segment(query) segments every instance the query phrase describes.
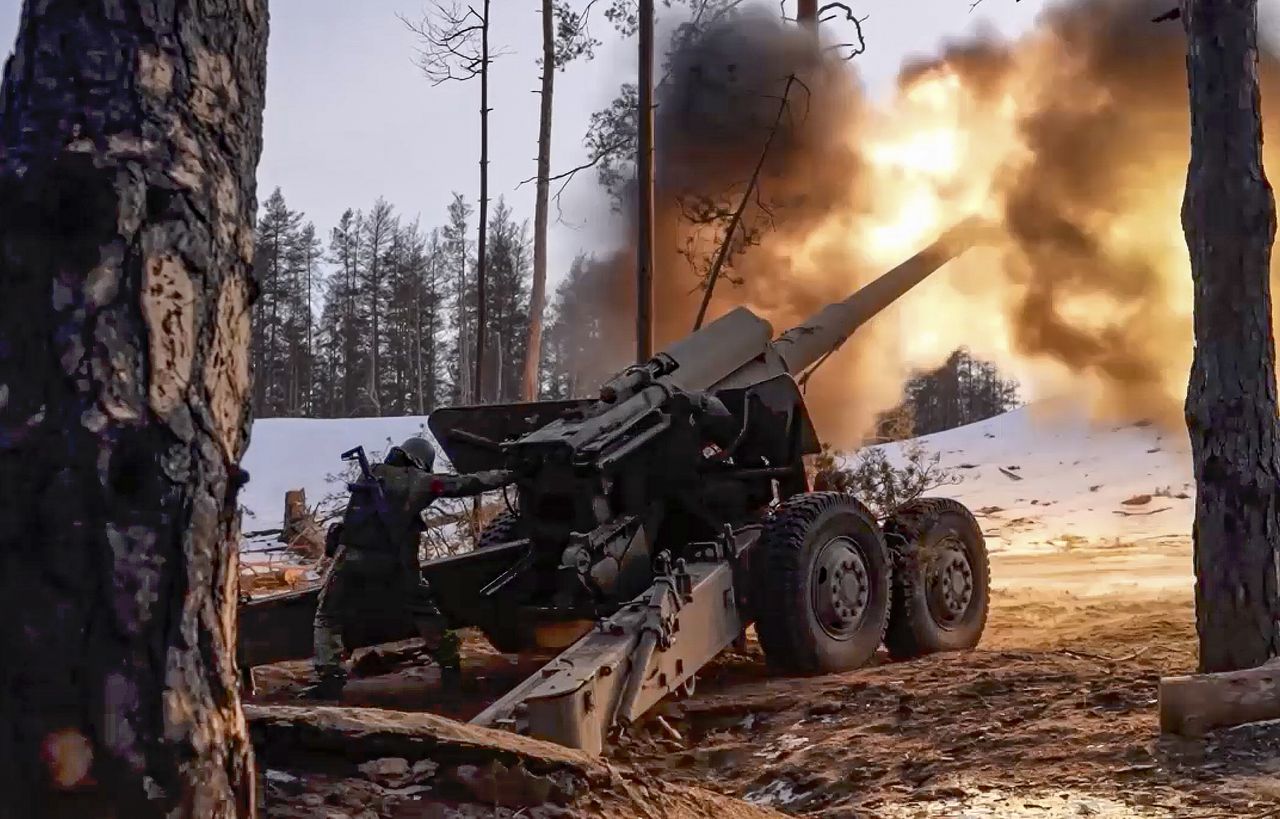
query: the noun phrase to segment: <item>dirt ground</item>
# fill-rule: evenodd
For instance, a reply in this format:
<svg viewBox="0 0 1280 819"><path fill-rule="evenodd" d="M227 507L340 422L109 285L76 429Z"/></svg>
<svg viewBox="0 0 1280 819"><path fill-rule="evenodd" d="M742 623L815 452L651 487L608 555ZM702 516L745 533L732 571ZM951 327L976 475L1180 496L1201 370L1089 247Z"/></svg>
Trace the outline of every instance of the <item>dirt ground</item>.
<svg viewBox="0 0 1280 819"><path fill-rule="evenodd" d="M1194 628L1187 542L1171 536L1128 545L1069 542L1050 553L993 556L993 603L985 637L978 650L906 663L882 663L847 674L801 679L771 677L753 641L745 653L724 655L701 675L694 695L658 711L679 739L652 718L613 750L608 761L626 779L680 789L679 798L657 794L586 808L582 815L704 815L696 794L712 792L735 799L703 807L707 816L784 814L823 817L1280 817L1280 723L1251 726L1193 741L1159 737L1156 704L1158 678L1194 668ZM539 665L537 658L506 659L474 636L466 643L467 689L453 701L441 702L435 669L421 664L413 644L385 647L357 657L359 675L350 685L342 704L431 712L466 720ZM284 799L268 782L268 816L360 816L358 797L334 800L335 779L277 772L275 777L300 776ZM310 672L304 662L257 669L258 702L290 702ZM298 812L302 792L327 792L313 813ZM444 816L448 813L387 813L373 806L364 816ZM649 798L681 806L674 812L643 807ZM533 811L452 815L540 815Z"/></svg>

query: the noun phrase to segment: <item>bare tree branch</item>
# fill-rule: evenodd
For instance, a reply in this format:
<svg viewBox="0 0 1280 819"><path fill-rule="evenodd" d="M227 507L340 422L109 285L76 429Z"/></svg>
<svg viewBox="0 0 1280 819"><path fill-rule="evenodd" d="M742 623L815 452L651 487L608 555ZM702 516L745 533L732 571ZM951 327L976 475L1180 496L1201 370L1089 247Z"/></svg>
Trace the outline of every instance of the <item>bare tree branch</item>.
<svg viewBox="0 0 1280 819"><path fill-rule="evenodd" d="M850 60L866 51L866 43L862 26L867 17L858 18L850 6L842 2L828 2L818 9L818 20L819 24L839 19L852 24L856 37L855 41L838 43L827 50L850 49L844 57L845 60ZM843 12L843 16L837 14L829 16L822 16L829 11Z"/></svg>
<svg viewBox="0 0 1280 819"><path fill-rule="evenodd" d="M759 179L764 163L787 110L791 89L797 81L795 75L791 75L788 79L779 105L779 109L743 196L733 214L716 258L708 274L706 286L693 328L696 332L702 325L713 294L714 288L737 232L746 207L758 185Z"/></svg>
<svg viewBox="0 0 1280 819"><path fill-rule="evenodd" d="M485 68L486 61L481 42L484 29L484 19L474 8L455 5L447 7L436 1L418 22L414 22L402 14L396 15L407 28L419 38L420 45L415 56L415 64L434 86L453 81L467 81L480 75ZM501 55L492 53L488 57L489 62Z"/></svg>
<svg viewBox="0 0 1280 819"><path fill-rule="evenodd" d="M571 178L579 172L593 168L611 152L625 147L629 139L620 138L606 146L588 161L561 173L550 176L549 181L558 181ZM517 189L528 183L537 181L536 175L523 180L516 185Z"/></svg>
<svg viewBox="0 0 1280 819"><path fill-rule="evenodd" d="M982 0L972 0L969 7L969 11L970 13L978 6L984 1ZM1015 0L1015 2L1020 2L1020 0Z"/></svg>

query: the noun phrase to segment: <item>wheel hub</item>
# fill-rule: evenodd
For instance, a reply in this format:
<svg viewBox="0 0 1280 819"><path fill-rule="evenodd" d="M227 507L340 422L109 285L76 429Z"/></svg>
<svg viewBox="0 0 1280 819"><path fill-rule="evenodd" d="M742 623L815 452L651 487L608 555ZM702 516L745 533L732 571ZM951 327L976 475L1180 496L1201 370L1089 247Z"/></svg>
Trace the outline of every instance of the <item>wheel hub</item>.
<svg viewBox="0 0 1280 819"><path fill-rule="evenodd" d="M929 574L928 597L930 608L936 621L943 626L954 624L966 614L972 600L974 588L972 569L966 550L960 543L945 542L937 553Z"/></svg>
<svg viewBox="0 0 1280 819"><path fill-rule="evenodd" d="M838 639L847 639L856 632L866 610L870 594L866 563L856 544L846 536L832 538L822 549L815 560L811 585L814 612L821 627L831 636Z"/></svg>

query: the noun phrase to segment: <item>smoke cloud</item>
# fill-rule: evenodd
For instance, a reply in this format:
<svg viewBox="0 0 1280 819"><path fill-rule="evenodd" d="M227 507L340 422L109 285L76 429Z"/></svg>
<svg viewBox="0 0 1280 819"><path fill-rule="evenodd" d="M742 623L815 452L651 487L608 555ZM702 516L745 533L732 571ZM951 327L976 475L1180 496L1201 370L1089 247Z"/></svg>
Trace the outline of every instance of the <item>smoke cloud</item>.
<svg viewBox="0 0 1280 819"><path fill-rule="evenodd" d="M733 257L729 277L716 285L711 317L743 303L784 330L910 255L960 218L979 212L1000 227L997 241L955 262L860 331L811 380L808 398L821 434L838 445L855 445L877 412L894 405L911 370L938 365L955 346L966 345L1029 381L1038 394L1064 391L1086 402L1096 415L1127 420L1146 417L1177 424L1191 357L1191 282L1179 215L1189 150L1184 36L1178 23L1152 23L1169 0L1085 0L1052 7L1028 36L1010 42L986 34L946 44L935 57L903 66L894 100L875 106L862 96L853 67L819 48L808 32L779 22L771 10L760 9L713 28L673 53L658 109L656 329L659 345L689 333L701 294L699 277L718 247L715 232L690 220L691 202L737 205L771 132L777 127L743 223L760 233ZM623 248L616 259L611 315L632 316L634 248ZM1265 54L1261 68L1267 134L1280 127L1268 90L1280 88L1277 60ZM630 351L632 321L616 322L620 348Z"/></svg>

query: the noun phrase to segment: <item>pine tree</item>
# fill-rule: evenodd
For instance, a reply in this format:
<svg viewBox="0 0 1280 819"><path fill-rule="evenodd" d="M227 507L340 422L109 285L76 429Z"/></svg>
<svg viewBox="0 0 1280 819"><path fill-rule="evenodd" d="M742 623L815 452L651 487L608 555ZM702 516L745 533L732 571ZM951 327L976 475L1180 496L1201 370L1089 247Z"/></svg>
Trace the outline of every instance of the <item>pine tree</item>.
<svg viewBox="0 0 1280 819"><path fill-rule="evenodd" d="M253 344L255 413L263 418L286 414L288 409L287 383L288 359L286 345L291 275L290 262L298 241L301 215L289 209L281 191L278 187L265 202L263 214L258 224L255 272L260 294L254 309L254 333Z"/></svg>
<svg viewBox="0 0 1280 819"><path fill-rule="evenodd" d="M365 345L368 352L368 366L360 394L363 413L378 416L383 415L384 391L382 364L382 354L385 344L383 319L388 297L387 293L390 280L388 273L388 259L397 231L397 220L389 203L380 197L363 223L363 229L360 236L364 266L360 273L363 308L368 330Z"/></svg>
<svg viewBox="0 0 1280 819"><path fill-rule="evenodd" d="M195 1L171 4L23 2L17 40L0 88L0 493L0 811L5 817L254 817L254 761L235 677L238 493L245 479L240 464L251 422L250 389L253 241L266 72L267 4Z"/></svg>
<svg viewBox="0 0 1280 819"><path fill-rule="evenodd" d="M527 224L514 222L509 206L499 197L492 214L488 231L489 247L488 259L489 277L486 292L486 333L493 342L487 350L484 377L485 399L491 401L513 401L521 399L523 367L529 317L529 287L531 272Z"/></svg>
<svg viewBox="0 0 1280 819"><path fill-rule="evenodd" d="M304 329L303 334L303 347L305 351L305 360L302 381L303 404L299 409L299 414L309 417L315 417L323 391L317 382L316 373L318 354L318 341L316 327L316 308L317 298L323 291L324 277L321 265L324 258L324 249L313 223L308 222L302 229L299 238L298 250L302 276L302 303L298 306L303 312Z"/></svg>
<svg viewBox="0 0 1280 819"><path fill-rule="evenodd" d="M472 399L473 354L476 305L472 283L472 246L468 237L468 223L472 210L460 194L456 193L448 208L448 222L441 230L444 269L449 280L451 321L455 342L450 354L450 400L454 403L469 403Z"/></svg>
<svg viewBox="0 0 1280 819"><path fill-rule="evenodd" d="M359 335L361 328L359 307L361 290L360 282L362 215L349 209L341 215L338 225L331 233L330 260L336 267L327 286L326 324L329 339L332 373L331 386L341 385L330 414L340 417L348 417L356 412L364 362Z"/></svg>
<svg viewBox="0 0 1280 819"><path fill-rule="evenodd" d="M550 198L550 174L554 76L572 60L581 57L592 59L598 41L591 37L586 25L590 4L584 12L575 11L567 1L541 0L543 50L539 65L541 71L539 132L536 183L532 289L530 299L530 316L524 354L525 360L522 375L522 400L531 401L537 398L546 296L548 221Z"/></svg>
<svg viewBox="0 0 1280 819"><path fill-rule="evenodd" d="M419 37L420 43L417 64L427 78L437 85L447 82L479 78L479 205L477 255L475 266L476 286L474 297L477 317L473 323L476 351L469 383L471 401L481 401L482 361L485 357L487 319L487 238L489 198L488 186L489 118L491 111L489 96L490 65L497 54L490 48L491 0L481 0L477 5L457 5L447 8L440 3L416 25L402 16L402 21Z"/></svg>
<svg viewBox="0 0 1280 819"><path fill-rule="evenodd" d="M629 363L631 350L607 343L610 337L605 328L612 319L611 267L592 257L580 255L572 263L566 277L557 288L544 341L542 376L544 381L543 393L550 398L571 398L584 397L594 392L607 377Z"/></svg>
<svg viewBox="0 0 1280 819"><path fill-rule="evenodd" d="M924 435L980 421L1008 411L1017 405L1017 382L1003 379L993 364L974 359L966 349L961 348L952 352L943 366L931 371L918 374L910 379L904 389L904 404L913 422L913 434ZM882 425L894 411L882 418Z"/></svg>
<svg viewBox="0 0 1280 819"><path fill-rule="evenodd" d="M1182 213L1185 237L1190 253L1194 298L1195 351L1185 407L1197 488L1193 531L1200 666L1203 671L1234 670L1258 665L1280 654L1280 542L1276 539L1280 526L1280 462L1270 272L1276 221L1274 194L1263 168L1256 0L1221 2L1183 0L1180 9L1187 36L1191 124L1191 155Z"/></svg>
<svg viewBox="0 0 1280 819"><path fill-rule="evenodd" d="M255 273L261 292L253 314L253 359L255 367L254 397L256 410L262 416L304 416L312 414L314 384L312 372L315 349L312 301L321 279L319 264L322 253L313 224L303 224L303 214L289 209L281 191L277 188L268 199L258 225Z"/></svg>
<svg viewBox="0 0 1280 819"><path fill-rule="evenodd" d="M391 285L386 315L387 329L386 336L390 397L385 412L400 415L423 412L425 406L434 405L434 399L428 400L422 393L426 387L423 369L423 352L432 346L433 340L425 338L424 314L433 308L424 292L431 262L427 254L427 246L418 223L400 225L396 232L388 258Z"/></svg>
<svg viewBox="0 0 1280 819"><path fill-rule="evenodd" d="M425 414L445 396L442 364L448 356L441 350L450 309L462 305L464 324L475 315L474 293L468 273L470 247L466 240L466 205L457 199L452 233L462 244L449 247L450 228L436 229L428 241L418 223L402 223L388 203L380 198L367 215L348 209L332 232L328 257L334 269L322 281L321 307L314 342L315 367L318 373L314 411L332 416ZM450 266L452 258L461 258L456 277ZM462 343L462 355L470 348Z"/></svg>
<svg viewBox="0 0 1280 819"><path fill-rule="evenodd" d="M435 407L442 397L439 349L441 345L440 334L443 326L445 301L445 257L439 229L433 231L426 247L426 257L421 280L416 292L417 304L415 337L418 341L416 364L418 391L417 413L422 416Z"/></svg>
<svg viewBox="0 0 1280 819"><path fill-rule="evenodd" d="M635 161L638 149L638 120L639 96L635 83L624 83L608 106L592 114L584 140L590 166L595 168L598 181L612 199L615 209L624 210L629 209L634 193ZM671 54L683 45L693 41L709 28L738 14L742 5L741 0L667 0L665 7L687 6L694 9L693 17L682 24L671 27L667 53ZM637 22L634 0L611 0L604 13L622 35L629 37L636 33ZM654 93L660 94L669 81L669 76L663 75Z"/></svg>

